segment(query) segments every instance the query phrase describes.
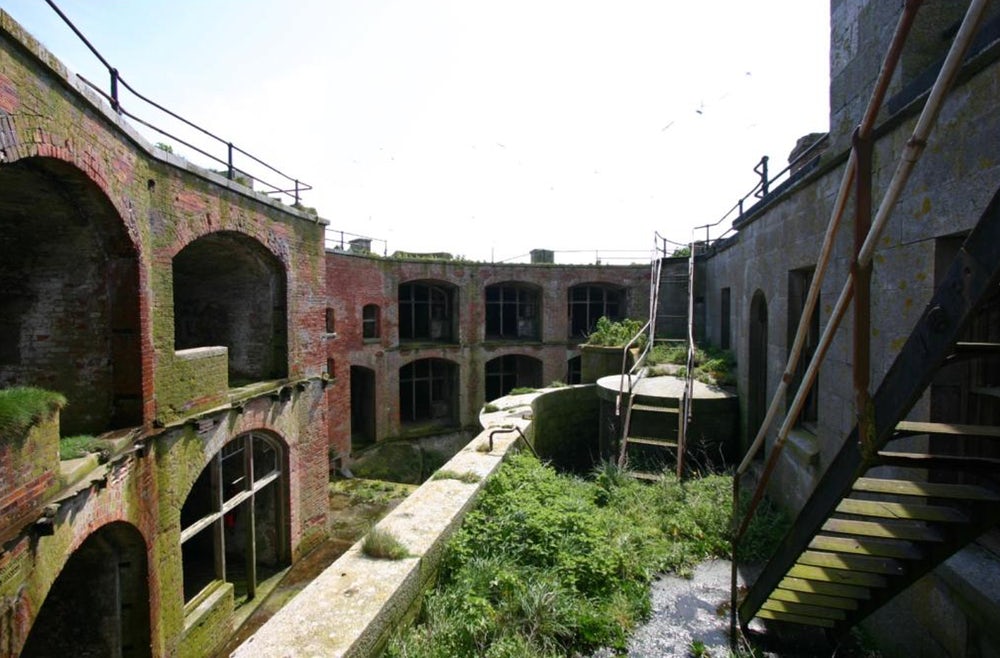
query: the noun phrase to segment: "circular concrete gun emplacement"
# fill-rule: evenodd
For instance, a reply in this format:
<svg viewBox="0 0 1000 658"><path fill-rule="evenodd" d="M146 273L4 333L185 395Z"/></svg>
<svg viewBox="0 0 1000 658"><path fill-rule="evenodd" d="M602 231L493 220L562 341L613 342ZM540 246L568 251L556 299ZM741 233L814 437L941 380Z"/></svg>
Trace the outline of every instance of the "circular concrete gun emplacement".
<svg viewBox="0 0 1000 658"><path fill-rule="evenodd" d="M615 459L619 453L621 441L625 440L628 463L635 472L655 475L676 466L680 403L684 391L685 379L669 375L638 378L633 374L628 381L620 374L598 379L597 390L601 401L600 416L600 446L604 459ZM692 415L688 425L685 458L686 468L704 471L720 469L738 458L739 406L737 395L729 389L693 381Z"/></svg>

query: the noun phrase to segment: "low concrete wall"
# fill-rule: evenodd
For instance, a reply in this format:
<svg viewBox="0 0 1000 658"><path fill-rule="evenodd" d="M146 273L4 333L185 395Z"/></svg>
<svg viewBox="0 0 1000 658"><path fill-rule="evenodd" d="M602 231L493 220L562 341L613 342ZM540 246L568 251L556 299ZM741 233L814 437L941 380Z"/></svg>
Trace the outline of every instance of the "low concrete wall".
<svg viewBox="0 0 1000 658"><path fill-rule="evenodd" d="M598 440L598 431L600 404L595 385L583 385L548 390L545 395L538 396L532 401L533 419L530 438L541 458L553 461L559 468L581 472L589 471L600 459Z"/></svg>
<svg viewBox="0 0 1000 658"><path fill-rule="evenodd" d="M233 653L236 658L277 658L322 656L326 658L375 656L382 651L392 631L406 619L436 575L445 545L475 501L487 478L494 473L516 442L515 426L527 434L531 423L531 402L543 393L527 394L498 400L499 411L481 416L480 421L485 429L441 468L460 473L472 472L480 476L480 482L469 484L453 479L428 480L380 522L378 527L393 533L409 549L410 557L395 561L370 558L364 555L359 541L322 573ZM495 433L493 451L486 451L491 431Z"/></svg>

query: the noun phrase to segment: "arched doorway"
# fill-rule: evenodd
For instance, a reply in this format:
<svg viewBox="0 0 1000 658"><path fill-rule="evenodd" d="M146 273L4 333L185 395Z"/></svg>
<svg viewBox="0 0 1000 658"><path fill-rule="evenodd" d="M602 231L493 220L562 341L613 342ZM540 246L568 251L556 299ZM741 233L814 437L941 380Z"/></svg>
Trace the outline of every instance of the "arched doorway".
<svg viewBox="0 0 1000 658"><path fill-rule="evenodd" d="M113 522L92 533L69 558L45 599L21 653L22 658L48 658L54 656L113 656L125 658L142 658L151 655L150 640L150 619L146 548L143 538L135 526L122 522Z"/></svg>
<svg viewBox="0 0 1000 658"><path fill-rule="evenodd" d="M766 296L758 289L754 294L750 305L748 359L747 404L747 436L744 446L745 450L758 432L766 414L768 398L767 389L768 314Z"/></svg>
<svg viewBox="0 0 1000 658"><path fill-rule="evenodd" d="M52 158L34 157L0 165L0 386L36 386L64 393L69 402L61 415L62 434L100 434L107 430L142 425L142 373L138 254L120 214L98 185L74 165Z"/></svg>
<svg viewBox="0 0 1000 658"><path fill-rule="evenodd" d="M376 392L375 373L373 369L361 366L350 366L350 384L351 398L350 402L351 416L351 434L352 448L369 445L376 441L376 423L375 419L376 403Z"/></svg>
<svg viewBox="0 0 1000 658"><path fill-rule="evenodd" d="M261 244L252 238L236 232L222 231L201 237L186 246L172 260L174 306L175 350L223 345L228 349L230 386L237 386L252 382L285 377L288 371L285 269L281 262Z"/></svg>

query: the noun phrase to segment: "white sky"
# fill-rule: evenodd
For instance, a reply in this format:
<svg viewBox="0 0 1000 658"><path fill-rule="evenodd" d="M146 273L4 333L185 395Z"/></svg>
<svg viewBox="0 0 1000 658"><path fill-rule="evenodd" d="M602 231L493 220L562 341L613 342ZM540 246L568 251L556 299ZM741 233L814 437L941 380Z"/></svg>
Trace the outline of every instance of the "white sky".
<svg viewBox="0 0 1000 658"><path fill-rule="evenodd" d="M770 155L772 173L782 169L798 136L828 129L829 3L816 0L605 0L399 0L56 0L60 6L133 88L315 188L302 197L337 229L388 241L388 251L445 251L479 260L505 260L538 248L555 249L557 262L618 262L647 261L655 230L678 242L691 239L691 227L715 221L757 182L752 169L762 155ZM43 0L0 0L0 5L75 72L106 86L107 74ZM126 109L155 118L137 102L125 97ZM175 144L175 152L202 164L188 149Z"/></svg>

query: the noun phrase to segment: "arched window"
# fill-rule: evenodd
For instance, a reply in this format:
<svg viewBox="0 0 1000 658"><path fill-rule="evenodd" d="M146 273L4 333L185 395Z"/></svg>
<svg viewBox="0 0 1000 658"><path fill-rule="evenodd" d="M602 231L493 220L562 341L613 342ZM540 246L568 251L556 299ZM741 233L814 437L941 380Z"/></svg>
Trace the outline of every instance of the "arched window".
<svg viewBox="0 0 1000 658"><path fill-rule="evenodd" d="M453 342L457 333L456 328L457 317L455 301L455 286L426 280L400 284L398 293L399 309L399 336L401 341L420 341Z"/></svg>
<svg viewBox="0 0 1000 658"><path fill-rule="evenodd" d="M214 455L197 479L183 506L181 514L181 541L185 601L190 601L215 581L227 581L234 585L237 605L254 597L258 583L276 572L288 562L286 507L283 482L285 471L283 450L279 442L264 434L250 433L235 438Z"/></svg>
<svg viewBox="0 0 1000 658"><path fill-rule="evenodd" d="M537 287L516 283L504 283L487 286L485 290L486 317L485 336L489 339L518 340L538 340L540 336L540 295Z"/></svg>
<svg viewBox="0 0 1000 658"><path fill-rule="evenodd" d="M400 419L402 423L414 423L431 422L442 425L451 425L457 423L458 393L456 364L446 360L430 358L414 361L400 368Z"/></svg>
<svg viewBox="0 0 1000 658"><path fill-rule="evenodd" d="M523 355L505 355L488 361L485 366L485 388L487 401L494 400L507 394L512 390L518 388L539 388L542 384L542 363L539 359Z"/></svg>
<svg viewBox="0 0 1000 658"><path fill-rule="evenodd" d="M624 300L624 290L618 287L606 284L581 284L570 288L568 296L569 333L571 338L584 338L593 331L599 318L605 316L612 320L621 320L624 316L625 305Z"/></svg>

